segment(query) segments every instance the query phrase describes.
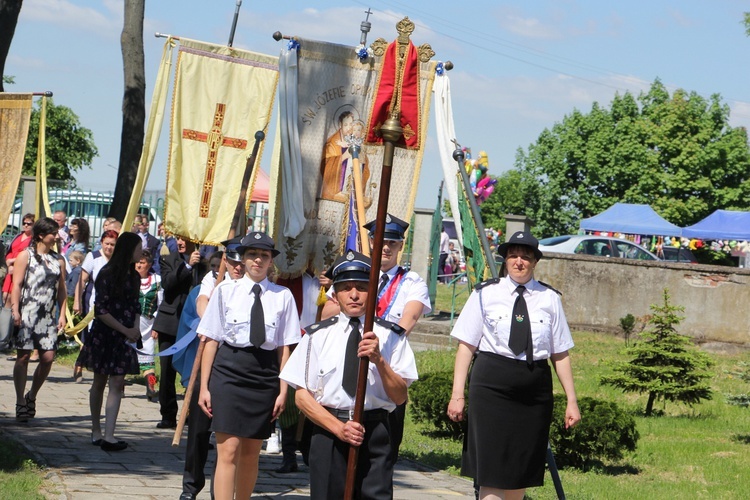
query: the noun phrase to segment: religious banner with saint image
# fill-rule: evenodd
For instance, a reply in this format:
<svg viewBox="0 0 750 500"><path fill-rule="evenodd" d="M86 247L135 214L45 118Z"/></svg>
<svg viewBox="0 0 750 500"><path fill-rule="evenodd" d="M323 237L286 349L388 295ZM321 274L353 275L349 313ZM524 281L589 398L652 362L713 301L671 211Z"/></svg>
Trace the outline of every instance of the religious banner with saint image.
<svg viewBox="0 0 750 500"><path fill-rule="evenodd" d="M346 248L350 229L359 226L352 222L361 207L365 223L376 218L384 149L382 145L365 143L368 123L378 80L379 58L371 57L361 63L353 47L297 38L299 55L294 60L293 70L297 71L298 85L280 88L280 101L298 103L296 123L287 124L282 111L282 148L298 144L300 163L285 161L271 176L276 182L278 196L274 224L277 246L281 253L276 260L283 278L297 277L308 269L317 274L327 269ZM419 76L414 85L415 109L423 124L410 149L397 148L394 159L388 212L406 221L411 219L418 184L429 111L429 98L434 78L434 63L421 63ZM285 185L291 179L302 179L301 200L284 198ZM298 234L284 234L290 220L297 216L297 210L304 214L304 226ZM353 144L361 147L354 157L349 148ZM361 245L368 245L367 235L360 235ZM360 195L356 196L355 185L361 185ZM288 92L297 92L291 99ZM355 238L349 237L350 247Z"/></svg>
<svg viewBox="0 0 750 500"><path fill-rule="evenodd" d="M166 230L196 242L215 245L227 238L239 196L247 158L252 151L256 131L267 132L278 80L278 58L271 56L181 38L174 87L164 220ZM262 153L262 142L248 193L250 197Z"/></svg>

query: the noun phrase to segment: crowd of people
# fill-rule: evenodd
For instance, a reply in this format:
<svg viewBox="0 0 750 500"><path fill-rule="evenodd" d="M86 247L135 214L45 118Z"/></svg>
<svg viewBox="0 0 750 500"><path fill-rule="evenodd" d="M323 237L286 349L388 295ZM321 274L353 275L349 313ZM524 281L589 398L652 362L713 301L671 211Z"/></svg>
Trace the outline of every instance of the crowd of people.
<svg viewBox="0 0 750 500"><path fill-rule="evenodd" d="M107 220L99 243L89 250L89 228L85 219L67 220L66 214L57 211L52 218L23 217L23 232L11 242L5 259L9 270L2 296L14 312L16 419L21 423L35 417L37 397L53 363L59 335L66 327L68 315L93 318L83 337L73 376L80 383L92 376L90 395L91 444L113 453L129 447L114 434L127 374L146 377L146 397L159 403L158 429L176 429L178 422L177 374L185 387L192 376L196 382L189 397L189 423L181 500L195 499L205 486L210 434L215 433L217 458L210 493L216 499L248 498L254 489L262 443L281 427L283 462L277 473L297 471L297 449L310 470L311 498L325 499L343 497L349 446L359 447L354 489L356 498L393 498L393 472L403 433L408 386L419 376L408 338L420 317L432 311L426 282L415 273L397 265L408 224L389 214L386 221L376 301L376 317L372 331L363 331L372 262L367 256L349 249L320 276L310 272L296 279L277 279L274 258L279 253L272 238L258 230L222 243L223 249L200 247L185 238L149 235L147 219L137 215L130 231L124 231L116 220ZM471 406L463 472L475 478L481 498L522 498L525 487L540 485L551 416L550 359L567 396L566 426L580 421L568 352L573 344L557 292L533 279L533 268L541 257L536 240L529 233L518 233L497 249L506 260L507 276L477 285L451 334L459 341L453 391L447 406L448 417L459 421L465 417L464 389L470 364L474 365L469 390ZM369 359L362 422L352 420L360 357ZM28 365L36 349L39 359L30 390L26 391ZM368 224L370 246L375 229L374 220ZM321 287L328 290L321 303ZM161 377L156 379L157 358Z"/></svg>

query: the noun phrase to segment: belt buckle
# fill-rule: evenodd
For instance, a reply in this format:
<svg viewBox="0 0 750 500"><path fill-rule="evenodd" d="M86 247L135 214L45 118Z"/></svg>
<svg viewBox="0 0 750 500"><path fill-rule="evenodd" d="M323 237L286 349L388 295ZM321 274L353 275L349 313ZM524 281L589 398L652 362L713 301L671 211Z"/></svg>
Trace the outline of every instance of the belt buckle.
<svg viewBox="0 0 750 500"><path fill-rule="evenodd" d="M354 410L350 409L349 411L348 409L348 417L350 421L354 420Z"/></svg>

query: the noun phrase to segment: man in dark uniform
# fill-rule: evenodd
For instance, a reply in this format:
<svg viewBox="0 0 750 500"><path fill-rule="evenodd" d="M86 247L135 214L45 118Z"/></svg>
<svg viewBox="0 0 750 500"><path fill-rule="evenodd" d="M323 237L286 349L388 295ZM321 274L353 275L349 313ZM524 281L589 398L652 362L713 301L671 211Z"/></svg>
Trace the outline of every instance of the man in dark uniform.
<svg viewBox="0 0 750 500"><path fill-rule="evenodd" d="M176 339L180 316L190 290L200 283L207 270L205 263L201 261L200 254L194 243L179 237L177 241L178 250L160 258L161 275L163 292L163 300L161 304L153 326L153 331L157 332L160 352L164 351L173 345ZM168 429L175 429L178 410L175 387L176 372L172 364L172 356L160 356L161 376L159 387L159 398L161 417L161 421L157 424L157 428Z"/></svg>
<svg viewBox="0 0 750 500"><path fill-rule="evenodd" d="M296 405L315 424L310 449L310 483L312 499L342 498L344 491L349 446L359 446L355 491L355 497L374 499L391 499L393 495L393 462L387 421L389 413L406 400L408 385L418 378L414 356L401 327L385 320L376 319L373 331L361 335L369 286L370 259L356 252L350 251L335 262L326 275L333 281L334 297L342 310L338 315L309 327L279 376L296 389ZM356 391L359 357L368 357L370 361L362 425L352 420Z"/></svg>

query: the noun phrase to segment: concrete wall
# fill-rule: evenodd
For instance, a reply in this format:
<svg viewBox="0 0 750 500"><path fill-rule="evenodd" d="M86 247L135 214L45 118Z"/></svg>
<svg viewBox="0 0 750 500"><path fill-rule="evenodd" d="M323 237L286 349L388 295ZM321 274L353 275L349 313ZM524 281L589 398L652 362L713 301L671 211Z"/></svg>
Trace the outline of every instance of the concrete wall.
<svg viewBox="0 0 750 500"><path fill-rule="evenodd" d="M650 304L663 304L663 289L669 288L671 304L685 307L684 318L677 330L701 341L728 342L750 346L750 269L658 262L631 261L579 255L547 253L537 266L535 277L551 285L563 293L562 299L566 315L571 328L600 331L621 332L619 320L629 313L638 318L651 313Z"/></svg>

